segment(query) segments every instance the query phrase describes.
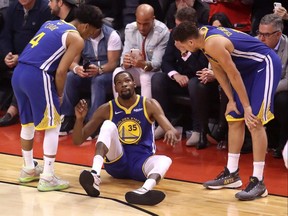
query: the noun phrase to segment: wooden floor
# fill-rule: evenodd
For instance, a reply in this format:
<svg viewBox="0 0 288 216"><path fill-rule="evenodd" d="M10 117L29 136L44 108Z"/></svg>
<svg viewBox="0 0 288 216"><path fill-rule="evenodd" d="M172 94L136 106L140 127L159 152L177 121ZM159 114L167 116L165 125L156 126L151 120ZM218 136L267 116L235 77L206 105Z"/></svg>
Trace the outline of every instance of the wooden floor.
<svg viewBox="0 0 288 216"><path fill-rule="evenodd" d="M36 188L37 182L25 184L21 184L17 181L22 163L22 158L18 156L13 156L5 154L0 154L0 215L11 216L21 215L68 216L103 215L107 216L112 215L161 215L165 216L186 215L215 215L224 216L259 215L264 216L268 215L287 216L287 211L288 202L287 197L276 196L270 195L266 198L256 200L252 202L245 202L236 200L233 195L239 190L205 190L201 184L165 179L154 189L163 190L166 194L166 199L161 203L156 206L150 206L130 205L125 202L124 195L127 191L140 187L142 183L130 180L118 180L111 177L103 170L101 174L101 178L102 182L100 186L101 194L99 198L94 198L86 196L85 192L81 187L78 182L79 173L84 169L89 169L88 167L63 163L56 163L55 169L58 175L64 179L70 181L71 187L65 191L55 192L38 192ZM39 161L40 165L43 162Z"/></svg>

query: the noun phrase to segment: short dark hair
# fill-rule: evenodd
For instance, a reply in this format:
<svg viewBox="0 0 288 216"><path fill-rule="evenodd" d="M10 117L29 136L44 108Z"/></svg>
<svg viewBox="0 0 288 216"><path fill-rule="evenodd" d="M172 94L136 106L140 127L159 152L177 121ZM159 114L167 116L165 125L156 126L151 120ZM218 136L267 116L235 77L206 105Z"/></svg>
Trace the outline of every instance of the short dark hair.
<svg viewBox="0 0 288 216"><path fill-rule="evenodd" d="M121 71L115 75L114 80L114 84L116 84L116 80L118 77L120 75L126 73L134 82L134 79L130 72L123 70L125 71Z"/></svg>
<svg viewBox="0 0 288 216"><path fill-rule="evenodd" d="M221 12L213 14L209 21L209 25L212 25L214 21L218 20L221 23L222 27L233 28L233 26L227 15L224 13Z"/></svg>
<svg viewBox="0 0 288 216"><path fill-rule="evenodd" d="M198 38L199 36L199 32L198 27L194 24L190 22L185 21L185 22L180 23L174 30L172 35L174 40L177 41L183 42L189 39L190 38Z"/></svg>
<svg viewBox="0 0 288 216"><path fill-rule="evenodd" d="M100 29L102 26L103 22L102 20L104 16L101 10L97 7L92 5L82 4L75 10L75 19L82 23L87 23L93 26L98 29Z"/></svg>
<svg viewBox="0 0 288 216"><path fill-rule="evenodd" d="M185 22L186 21L191 22L197 24L197 17L196 10L194 8L190 7L184 7L186 8L182 8L176 12L175 17L175 18L181 22Z"/></svg>

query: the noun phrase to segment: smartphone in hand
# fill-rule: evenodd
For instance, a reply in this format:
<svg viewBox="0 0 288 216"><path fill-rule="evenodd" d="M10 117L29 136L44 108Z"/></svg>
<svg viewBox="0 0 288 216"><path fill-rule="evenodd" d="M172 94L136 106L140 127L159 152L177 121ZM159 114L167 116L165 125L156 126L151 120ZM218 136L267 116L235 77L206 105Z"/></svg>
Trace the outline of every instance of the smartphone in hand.
<svg viewBox="0 0 288 216"><path fill-rule="evenodd" d="M137 60L140 59L141 59L141 51L138 49L132 49L130 50L131 54L131 57Z"/></svg>
<svg viewBox="0 0 288 216"><path fill-rule="evenodd" d="M274 8L276 8L279 7L277 8L282 7L282 4L278 2L274 2Z"/></svg>
<svg viewBox="0 0 288 216"><path fill-rule="evenodd" d="M91 63L90 60L86 60L84 61L83 62L83 68L85 72L89 67L90 63Z"/></svg>

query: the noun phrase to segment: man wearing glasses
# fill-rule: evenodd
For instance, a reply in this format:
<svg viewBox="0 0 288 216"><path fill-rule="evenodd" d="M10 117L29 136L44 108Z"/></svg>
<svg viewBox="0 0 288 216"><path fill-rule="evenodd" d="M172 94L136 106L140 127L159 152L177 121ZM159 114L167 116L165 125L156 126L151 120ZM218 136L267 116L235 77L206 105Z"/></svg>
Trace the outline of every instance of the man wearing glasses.
<svg viewBox="0 0 288 216"><path fill-rule="evenodd" d="M288 133L287 135L288 127L288 108L287 110L288 104L288 37L282 33L283 29L283 23L282 18L275 14L268 14L263 17L260 21L259 30L257 31L258 39L271 48L277 53L281 60L282 66L282 70L281 79L277 87L274 99L274 111L275 119L267 124L268 142L269 140L273 141L274 146L270 146L273 142L269 143L269 147L275 148L273 155L276 158L282 158L282 151L288 138Z"/></svg>

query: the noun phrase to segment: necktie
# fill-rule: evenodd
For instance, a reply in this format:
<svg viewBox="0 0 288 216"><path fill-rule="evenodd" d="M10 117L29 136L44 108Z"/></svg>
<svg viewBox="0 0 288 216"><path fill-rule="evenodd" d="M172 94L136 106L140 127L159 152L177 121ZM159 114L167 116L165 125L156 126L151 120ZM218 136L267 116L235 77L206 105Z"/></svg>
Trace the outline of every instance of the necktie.
<svg viewBox="0 0 288 216"><path fill-rule="evenodd" d="M24 19L23 26L25 26L28 18L28 10L24 9Z"/></svg>
<svg viewBox="0 0 288 216"><path fill-rule="evenodd" d="M142 42L142 53L144 60L146 60L146 56L145 47L145 42L147 37L145 37Z"/></svg>

